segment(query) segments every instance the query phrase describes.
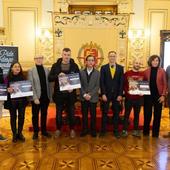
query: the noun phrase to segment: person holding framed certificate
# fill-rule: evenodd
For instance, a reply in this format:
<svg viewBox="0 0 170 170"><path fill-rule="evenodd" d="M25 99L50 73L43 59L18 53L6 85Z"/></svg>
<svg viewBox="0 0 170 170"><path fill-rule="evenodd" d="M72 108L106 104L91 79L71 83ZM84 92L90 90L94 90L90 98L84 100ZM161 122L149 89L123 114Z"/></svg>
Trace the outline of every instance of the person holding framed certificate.
<svg viewBox="0 0 170 170"><path fill-rule="evenodd" d="M10 114L10 119L11 129L13 134L13 138L12 140L14 143L18 141L17 140L23 141L24 143L25 139L25 138L22 133L24 123L25 115L25 109L28 102L26 97L12 98L11 99L11 94L15 93L15 89L11 86L10 87L10 83L18 82L21 81L25 80L25 76L23 74L22 68L20 63L18 62L13 62L10 67L7 77L7 84L8 88L7 89L8 93L8 97L7 101L4 101L7 103ZM16 123L18 117L18 127L17 127ZM18 111L18 115L17 113Z"/></svg>
<svg viewBox="0 0 170 170"><path fill-rule="evenodd" d="M78 66L71 57L71 50L68 48L64 48L62 51L62 58L59 58L56 63L53 64L51 70L49 74L49 81L51 82L55 82L54 88L53 99L56 105L56 126L57 128L56 133L56 137L58 137L61 135L62 121L62 113L64 109L67 111L67 116L70 128L70 137L73 138L77 135L76 134L74 128L75 121L74 118L74 106L76 99L76 91L72 89L70 89L62 91L60 89L59 77L62 76L64 77L65 75L72 74L76 73L75 74L79 73L79 69Z"/></svg>
<svg viewBox="0 0 170 170"><path fill-rule="evenodd" d="M143 96L141 93L141 95L133 93L130 92L132 91L136 91L138 84L139 81L143 81L144 75L142 71L140 71L141 66L140 60L135 58L133 62L133 66L132 70L127 71L124 75L124 83L125 101L125 111L123 127L122 135L123 137L127 137L128 135L128 130L127 132L128 127L128 123L130 114L132 109L133 109L134 113L134 129L132 133L132 135L136 137L140 137L141 135L139 128L139 116L142 103Z"/></svg>
<svg viewBox="0 0 170 170"><path fill-rule="evenodd" d="M162 105L165 100L165 96L167 91L167 84L166 73L164 69L160 67L161 58L157 55L153 55L149 57L148 64L149 68L144 71L144 80L150 81L149 82L149 83L151 94L149 95L144 95L144 120L143 135L145 136L149 136L150 130L150 123L153 115L154 119L153 117L152 133L152 137L156 137L157 138L159 137L159 133L161 117L162 109Z"/></svg>

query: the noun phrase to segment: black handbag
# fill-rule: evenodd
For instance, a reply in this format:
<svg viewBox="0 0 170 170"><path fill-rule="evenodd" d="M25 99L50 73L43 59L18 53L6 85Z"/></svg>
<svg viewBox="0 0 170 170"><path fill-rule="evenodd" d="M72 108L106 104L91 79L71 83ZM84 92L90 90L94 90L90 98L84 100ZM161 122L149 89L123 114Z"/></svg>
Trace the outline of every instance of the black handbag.
<svg viewBox="0 0 170 170"><path fill-rule="evenodd" d="M4 109L10 110L9 109L11 108L11 106L10 93L9 95L8 93L7 100L8 101L4 101Z"/></svg>

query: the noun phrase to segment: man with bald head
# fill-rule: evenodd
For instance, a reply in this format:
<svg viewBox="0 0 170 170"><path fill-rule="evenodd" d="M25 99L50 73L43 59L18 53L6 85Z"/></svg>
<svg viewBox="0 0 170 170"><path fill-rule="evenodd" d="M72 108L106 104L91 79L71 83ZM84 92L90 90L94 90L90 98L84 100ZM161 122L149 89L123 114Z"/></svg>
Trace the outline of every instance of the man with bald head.
<svg viewBox="0 0 170 170"><path fill-rule="evenodd" d="M39 125L39 111L41 111L41 132L42 136L50 138L52 136L47 132L46 127L47 115L47 111L51 97L50 87L48 79L49 69L43 66L43 58L45 58L41 55L38 55L34 57L35 65L28 73L29 79L32 83L33 92L32 111L32 121L34 133L33 136L33 140L34 140L38 139Z"/></svg>
<svg viewBox="0 0 170 170"><path fill-rule="evenodd" d="M140 137L139 124L139 115L141 107L142 101L142 96L140 95L134 95L130 93L130 90L132 90L136 87L135 82L144 80L143 79L143 72L139 71L141 67L141 63L139 59L134 59L133 62L133 66L132 70L127 71L124 75L124 83L125 101L125 107L124 124L122 134L123 137L127 137L128 135L127 128L128 130L128 124L129 116L131 112L131 111L133 107L134 115L134 129L132 133L132 135L136 137Z"/></svg>

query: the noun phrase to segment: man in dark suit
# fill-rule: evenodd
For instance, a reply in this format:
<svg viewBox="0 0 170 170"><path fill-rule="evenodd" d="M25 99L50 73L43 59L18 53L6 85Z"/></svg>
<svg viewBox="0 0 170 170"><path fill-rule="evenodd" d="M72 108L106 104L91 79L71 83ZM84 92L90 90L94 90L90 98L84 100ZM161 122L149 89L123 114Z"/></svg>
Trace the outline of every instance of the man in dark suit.
<svg viewBox="0 0 170 170"><path fill-rule="evenodd" d="M92 137L96 137L96 106L98 101L99 95L100 78L100 74L99 71L94 68L95 63L95 59L94 56L90 55L89 54L86 58L86 68L80 71L81 83L81 91L80 95L82 111L82 119L83 127L82 131L80 135L82 137L87 135L89 131L88 130L88 109L90 110L91 120L91 128L90 132Z"/></svg>
<svg viewBox="0 0 170 170"><path fill-rule="evenodd" d="M119 138L120 136L118 129L118 123L120 108L120 103L122 99L123 91L123 66L120 65L116 63L116 61L117 55L115 51L110 51L108 54L109 63L101 67L100 83L102 99L102 124L100 136L104 136L106 132L107 118L108 111L110 106L110 102L112 102L113 118L113 123L114 129L113 133L116 138Z"/></svg>

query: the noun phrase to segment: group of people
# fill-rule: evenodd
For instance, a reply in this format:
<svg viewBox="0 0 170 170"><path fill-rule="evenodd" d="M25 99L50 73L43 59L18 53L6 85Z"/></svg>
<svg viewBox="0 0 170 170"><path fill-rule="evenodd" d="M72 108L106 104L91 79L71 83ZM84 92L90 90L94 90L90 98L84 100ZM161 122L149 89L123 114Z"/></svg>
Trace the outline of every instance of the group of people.
<svg viewBox="0 0 170 170"><path fill-rule="evenodd" d="M156 55L151 56L148 61L148 68L144 71L140 71L141 64L139 59L134 59L133 64L133 68L125 73L123 67L116 62L117 54L114 50L108 53L108 64L102 65L100 72L95 68L95 57L92 55L88 55L85 59L85 69L79 70L78 66L71 57L71 50L65 47L62 51L62 56L52 66L50 71L45 67L43 65L43 56L34 56L35 65L28 73L28 79L32 82L33 96L31 99L32 108L33 140L37 140L39 136L39 111L41 114L40 124L41 130L41 135L50 139L51 134L47 132L46 126L47 118L47 112L50 101L53 99L56 106L56 129L55 136L58 137L62 134L62 114L64 110L66 110L70 131L70 137L73 138L76 136L75 127L75 119L74 115L75 111L76 94L76 90L72 90L60 91L58 77L66 74L79 73L81 85L80 95L82 114L82 130L80 134L81 137L85 136L89 134L93 137L97 137L96 126L96 109L99 98L99 91L101 96L101 109L102 113L101 128L99 135L100 137L105 136L107 132L108 114L109 109L111 108L113 112L113 134L116 138L128 136L128 126L129 116L133 108L134 112L134 129L132 133L133 136L140 137L141 135L139 128L139 115L142 104L144 100L144 119L143 136L149 136L150 130L150 125L153 114L153 118L152 135L154 137L159 137L160 121L161 119L162 107L167 91L167 82L166 73L163 68L160 67L160 57ZM11 99L9 95L15 91L10 86L10 82L25 80L20 63L15 61L11 66L6 81L7 82L8 100L5 102L4 107L9 109L10 113L10 120L13 137L12 142L25 141L25 138L22 133L24 123L25 111L28 101L26 97ZM149 81L150 95L133 95L129 93L129 82L134 81ZM118 128L119 122L119 114L121 110L123 95L125 95L125 110L123 128L122 132L120 133ZM54 91L52 96L50 82L54 82ZM88 109L90 112L90 127L88 127ZM17 114L18 116L18 128L16 124Z"/></svg>

